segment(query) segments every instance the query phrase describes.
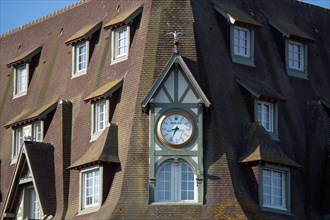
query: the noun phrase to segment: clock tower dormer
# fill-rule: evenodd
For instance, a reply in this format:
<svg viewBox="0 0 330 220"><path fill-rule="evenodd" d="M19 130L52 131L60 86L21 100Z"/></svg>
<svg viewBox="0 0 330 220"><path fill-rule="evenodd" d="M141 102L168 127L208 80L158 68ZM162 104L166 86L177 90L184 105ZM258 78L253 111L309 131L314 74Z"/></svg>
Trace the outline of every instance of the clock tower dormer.
<svg viewBox="0 0 330 220"><path fill-rule="evenodd" d="M210 103L198 84L193 75L182 58L178 53L176 44L176 50L156 82L149 92L142 104L143 110L149 114L149 199L150 203L203 203L203 121L203 107L209 108Z"/></svg>

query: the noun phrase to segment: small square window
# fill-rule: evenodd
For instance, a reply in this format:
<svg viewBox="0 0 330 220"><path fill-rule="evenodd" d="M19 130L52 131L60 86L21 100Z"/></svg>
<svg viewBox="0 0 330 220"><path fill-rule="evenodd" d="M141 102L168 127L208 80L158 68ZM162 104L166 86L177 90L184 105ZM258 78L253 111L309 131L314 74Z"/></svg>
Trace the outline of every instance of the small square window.
<svg viewBox="0 0 330 220"><path fill-rule="evenodd" d="M285 168L281 169L274 166L267 165L262 167L261 176L261 193L260 197L261 201L261 206L268 210L272 210L289 211L290 203L289 196L290 198L289 191L289 169Z"/></svg>
<svg viewBox="0 0 330 220"><path fill-rule="evenodd" d="M290 41L288 45L288 62L289 68L302 71L304 70L304 46L300 43Z"/></svg>
<svg viewBox="0 0 330 220"><path fill-rule="evenodd" d="M250 31L247 29L236 27L234 27L234 54L237 55L245 57L250 57Z"/></svg>
<svg viewBox="0 0 330 220"><path fill-rule="evenodd" d="M83 74L86 73L87 68L88 64L89 48L89 41L85 41L83 42L78 44L74 46L73 47L73 76L78 76Z"/></svg>
<svg viewBox="0 0 330 220"><path fill-rule="evenodd" d="M257 119L262 125L265 129L266 130L270 132L274 132L274 108L272 103L262 102L263 101L258 101L257 114Z"/></svg>
<svg viewBox="0 0 330 220"><path fill-rule="evenodd" d="M28 66L29 65L25 64L15 68L15 72L14 89L14 96L18 96L26 94L28 87L28 78L29 80L28 71Z"/></svg>
<svg viewBox="0 0 330 220"><path fill-rule="evenodd" d="M95 166L90 168L84 169L81 172L80 187L81 185L81 194L80 211L84 211L79 214L87 214L88 210L93 211L98 211L96 210L100 207L102 200L102 167L97 166L96 168ZM98 208L96 209L93 208Z"/></svg>
<svg viewBox="0 0 330 220"><path fill-rule="evenodd" d="M129 28L130 27L126 26L114 30L112 33L112 60L115 61L119 61L127 59L129 48Z"/></svg>

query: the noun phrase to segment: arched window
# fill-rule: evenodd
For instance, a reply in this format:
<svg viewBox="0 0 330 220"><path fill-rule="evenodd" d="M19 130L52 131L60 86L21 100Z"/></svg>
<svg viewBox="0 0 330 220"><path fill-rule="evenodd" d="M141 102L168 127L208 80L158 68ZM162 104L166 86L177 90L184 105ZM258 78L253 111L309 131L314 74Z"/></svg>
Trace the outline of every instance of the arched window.
<svg viewBox="0 0 330 220"><path fill-rule="evenodd" d="M191 167L187 163L182 161L175 163L173 161L169 161L164 163L158 170L157 175L155 201L160 202L195 202L197 197L196 188L195 176L193 171Z"/></svg>

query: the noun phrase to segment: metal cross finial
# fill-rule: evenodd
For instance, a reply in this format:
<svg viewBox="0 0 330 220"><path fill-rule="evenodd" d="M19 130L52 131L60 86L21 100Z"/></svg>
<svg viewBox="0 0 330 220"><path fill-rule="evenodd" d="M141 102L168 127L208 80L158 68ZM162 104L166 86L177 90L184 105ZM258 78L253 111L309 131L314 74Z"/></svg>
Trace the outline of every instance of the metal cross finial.
<svg viewBox="0 0 330 220"><path fill-rule="evenodd" d="M183 33L175 31L173 32L166 33L168 34L166 35L172 34L174 38L174 47L175 45L174 53L176 53L177 55L178 51L179 37L179 35L182 35Z"/></svg>

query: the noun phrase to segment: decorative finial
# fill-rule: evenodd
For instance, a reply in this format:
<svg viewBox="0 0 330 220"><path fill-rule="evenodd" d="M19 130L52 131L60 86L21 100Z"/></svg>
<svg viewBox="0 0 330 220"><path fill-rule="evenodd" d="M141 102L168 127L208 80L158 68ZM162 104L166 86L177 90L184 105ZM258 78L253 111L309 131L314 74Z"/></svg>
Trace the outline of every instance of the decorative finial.
<svg viewBox="0 0 330 220"><path fill-rule="evenodd" d="M176 54L180 53L178 51L179 39L179 35L182 35L183 33L175 31L173 32L167 33L167 35L172 34L174 38L174 48L175 46L174 51L175 55Z"/></svg>

